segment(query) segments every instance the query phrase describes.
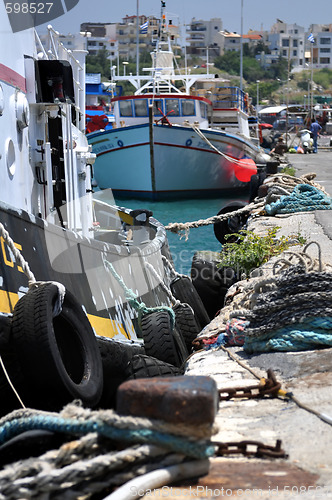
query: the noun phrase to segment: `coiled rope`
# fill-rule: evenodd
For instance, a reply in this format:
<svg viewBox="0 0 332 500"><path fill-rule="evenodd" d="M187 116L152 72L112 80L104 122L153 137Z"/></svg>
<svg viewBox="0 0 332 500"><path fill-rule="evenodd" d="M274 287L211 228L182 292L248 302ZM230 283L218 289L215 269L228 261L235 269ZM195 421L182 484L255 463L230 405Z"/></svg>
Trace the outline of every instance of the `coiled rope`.
<svg viewBox="0 0 332 500"><path fill-rule="evenodd" d="M229 317L243 318L249 322L249 326L245 330L245 340L244 349L248 352L265 352L273 350L284 351L294 351L311 349L322 346L332 346L332 294L331 290L332 280L332 273L328 272L316 271L307 272L306 267L301 264L291 266L278 276L256 282L254 289L255 294L250 303L252 310L234 310Z"/></svg>
<svg viewBox="0 0 332 500"><path fill-rule="evenodd" d="M4 467L0 474L0 499L31 498L52 492L52 498L67 499L75 499L87 493L91 494L102 491L106 488L123 484L139 475L145 474L158 468L181 463L190 457L196 460L205 459L215 453L215 447L210 441L211 433L215 431L211 425L191 426L180 424L170 424L161 421L129 416L120 416L112 410L91 411L72 403L66 406L59 414L34 410L17 410L0 420L0 443L8 442L11 438L31 429L45 429L55 432L66 432L68 439L75 436L75 441L70 441L64 444L57 450L48 451L38 458L22 460ZM129 448L118 450L119 444L114 444L114 440L118 443L130 443Z"/></svg>
<svg viewBox="0 0 332 500"><path fill-rule="evenodd" d="M276 201L265 205L265 210L268 215L274 215L278 213L290 213L307 211L312 210L332 210L332 198L323 193L322 191L313 186L306 184L298 184L294 189L291 194L282 196Z"/></svg>

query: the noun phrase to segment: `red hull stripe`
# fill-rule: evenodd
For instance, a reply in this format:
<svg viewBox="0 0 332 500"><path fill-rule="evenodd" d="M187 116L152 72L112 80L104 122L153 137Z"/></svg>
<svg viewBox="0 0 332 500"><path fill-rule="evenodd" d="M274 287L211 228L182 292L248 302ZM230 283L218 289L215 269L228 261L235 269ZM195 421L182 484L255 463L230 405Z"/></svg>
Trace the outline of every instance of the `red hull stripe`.
<svg viewBox="0 0 332 500"><path fill-rule="evenodd" d="M26 79L13 70L6 66L2 64L0 64L0 80L18 88L24 92L26 92Z"/></svg>

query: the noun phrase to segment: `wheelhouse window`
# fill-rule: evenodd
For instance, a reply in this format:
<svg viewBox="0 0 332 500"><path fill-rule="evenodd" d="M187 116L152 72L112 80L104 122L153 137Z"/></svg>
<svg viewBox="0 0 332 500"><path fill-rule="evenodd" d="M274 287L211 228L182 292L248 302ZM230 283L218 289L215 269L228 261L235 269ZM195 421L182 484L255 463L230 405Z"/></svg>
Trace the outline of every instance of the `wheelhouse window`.
<svg viewBox="0 0 332 500"><path fill-rule="evenodd" d="M202 118L206 118L207 116L207 106L205 102L201 101L199 101L200 111Z"/></svg>
<svg viewBox="0 0 332 500"><path fill-rule="evenodd" d="M172 116L180 116L179 101L178 99L165 99L165 104L166 114L170 114Z"/></svg>
<svg viewBox="0 0 332 500"><path fill-rule="evenodd" d="M134 102L135 116L138 117L144 117L148 116L148 112L147 101L146 99L135 99Z"/></svg>
<svg viewBox="0 0 332 500"><path fill-rule="evenodd" d="M182 115L185 116L190 116L195 115L195 104L194 100L190 99L185 99L183 100L182 101Z"/></svg>
<svg viewBox="0 0 332 500"><path fill-rule="evenodd" d="M132 101L133 100L121 100L120 102L119 100L120 116L127 117L131 117L133 116Z"/></svg>

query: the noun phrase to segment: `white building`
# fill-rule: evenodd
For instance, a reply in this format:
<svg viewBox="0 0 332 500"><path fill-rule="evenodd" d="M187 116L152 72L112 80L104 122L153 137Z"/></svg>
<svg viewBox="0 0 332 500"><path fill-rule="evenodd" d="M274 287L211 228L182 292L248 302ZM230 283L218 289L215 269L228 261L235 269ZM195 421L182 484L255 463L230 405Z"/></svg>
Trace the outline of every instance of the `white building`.
<svg viewBox="0 0 332 500"><path fill-rule="evenodd" d="M207 57L210 61L221 54L222 38L220 33L222 29L222 22L220 18L213 18L209 21L199 20L193 18L189 26L187 26L186 31L187 35L186 40L189 44L186 48L187 54L190 56L195 56L207 60ZM207 47L210 50L207 56Z"/></svg>

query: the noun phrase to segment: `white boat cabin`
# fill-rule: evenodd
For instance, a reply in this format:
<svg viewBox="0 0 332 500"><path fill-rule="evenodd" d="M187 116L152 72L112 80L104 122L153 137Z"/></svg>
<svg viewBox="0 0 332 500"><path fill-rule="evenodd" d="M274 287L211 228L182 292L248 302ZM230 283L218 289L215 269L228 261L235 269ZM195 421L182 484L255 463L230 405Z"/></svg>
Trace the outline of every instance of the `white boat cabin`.
<svg viewBox="0 0 332 500"><path fill-rule="evenodd" d="M151 94L124 96L116 97L112 99L113 110L116 127L135 126L149 122L149 107L153 113L153 121L158 124L174 125L172 124L183 125L193 124L202 128L208 128L208 117L211 112L212 104L207 98L203 97L171 93L173 94L162 94L158 96Z"/></svg>

